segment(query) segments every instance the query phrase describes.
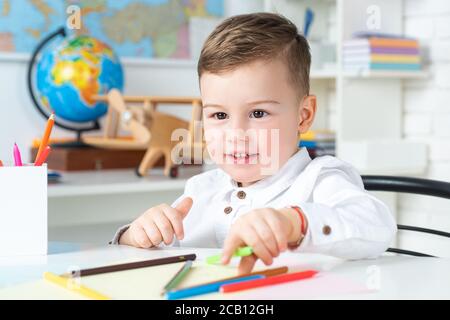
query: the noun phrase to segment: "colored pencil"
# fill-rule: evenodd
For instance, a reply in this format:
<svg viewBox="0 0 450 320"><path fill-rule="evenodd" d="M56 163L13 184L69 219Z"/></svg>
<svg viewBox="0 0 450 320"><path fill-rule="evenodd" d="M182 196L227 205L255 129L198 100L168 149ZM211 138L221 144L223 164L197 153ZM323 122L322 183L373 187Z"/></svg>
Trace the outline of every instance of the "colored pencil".
<svg viewBox="0 0 450 320"><path fill-rule="evenodd" d="M38 152L36 156L35 162L37 162L42 152L44 151L48 144L51 133L55 120L55 115L52 113L49 118L47 122L46 128L42 139L39 147Z"/></svg>
<svg viewBox="0 0 450 320"><path fill-rule="evenodd" d="M227 284L220 287L220 292L224 293L228 293L233 292L256 288L266 286L273 285L310 278L319 272L312 270L305 271L285 274L277 276L269 277L262 279L257 279L250 281L239 283Z"/></svg>
<svg viewBox="0 0 450 320"><path fill-rule="evenodd" d="M162 296L168 292L168 291L173 289L177 287L177 286L181 281L187 274L191 268L193 263L191 260L190 260L185 262L185 263L181 268L166 285L163 289L161 293Z"/></svg>
<svg viewBox="0 0 450 320"><path fill-rule="evenodd" d="M143 261L134 262L115 265L99 267L81 270L74 271L70 274L66 274L63 276L73 277L84 276L88 276L106 273L122 271L154 266L167 264L187 261L196 259L196 254L189 254L187 255L182 255L155 259Z"/></svg>
<svg viewBox="0 0 450 320"><path fill-rule="evenodd" d="M37 166L42 166L43 162L44 164L47 159L49 155L51 151L51 147L49 146L47 146L36 161L34 165Z"/></svg>
<svg viewBox="0 0 450 320"><path fill-rule="evenodd" d="M0 167L3 167L3 163L0 159Z"/></svg>
<svg viewBox="0 0 450 320"><path fill-rule="evenodd" d="M49 272L44 272L44 279L50 282L60 286L66 289L80 294L88 298L99 300L110 300L110 298L87 287L83 285L75 283L73 279L65 278Z"/></svg>
<svg viewBox="0 0 450 320"><path fill-rule="evenodd" d="M276 275L283 274L288 272L288 267L284 266L282 267L268 269L260 271L256 271L251 273L246 274L232 277L225 278L209 282L203 283L200 285L215 284L225 281L242 278L244 276L263 275L267 277L275 276ZM198 286L199 285L197 285L189 287L185 287L184 289L190 288Z"/></svg>
<svg viewBox="0 0 450 320"><path fill-rule="evenodd" d="M166 296L168 300L172 300L190 297L214 292L218 292L221 286L226 285L224 284L239 283L259 279L265 278L265 275L254 275L250 276L245 276L231 280L227 280L211 284L200 285L188 288L178 289L180 290L174 290L167 292Z"/></svg>
<svg viewBox="0 0 450 320"><path fill-rule="evenodd" d="M13 150L13 154L14 158L15 166L23 166L22 160L21 157L20 151L16 143L15 142Z"/></svg>

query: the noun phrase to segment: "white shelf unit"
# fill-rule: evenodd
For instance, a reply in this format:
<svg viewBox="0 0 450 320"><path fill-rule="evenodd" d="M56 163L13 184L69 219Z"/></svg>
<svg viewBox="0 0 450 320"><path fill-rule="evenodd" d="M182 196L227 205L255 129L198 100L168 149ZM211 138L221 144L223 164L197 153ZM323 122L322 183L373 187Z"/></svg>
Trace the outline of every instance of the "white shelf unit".
<svg viewBox="0 0 450 320"><path fill-rule="evenodd" d="M318 110L313 128L318 129L333 129L337 135L337 156L342 159L351 163L363 174L420 174L425 170L427 159L427 152L425 144L408 142L402 139L403 81L409 79L425 79L429 74L425 71L410 72L394 71L345 71L342 67L342 49L344 41L350 39L354 31L368 31L367 20L371 17L368 8L376 6L379 11L381 20L380 27L376 32L399 34L403 34L403 4L400 0L264 0L263 10L280 13L293 21L299 29L303 29L305 9L309 7L314 11L315 16L309 39L311 43L319 41L335 43L336 67L332 69L315 69L313 64L311 71L311 92L318 97Z"/></svg>
<svg viewBox="0 0 450 320"><path fill-rule="evenodd" d="M49 199L57 198L86 196L124 194L129 193L164 191L183 190L188 177L198 173L202 173L202 169L189 169L184 167L180 169L180 176L175 179L170 179L163 175L162 169L158 168L151 170L151 175L143 178L137 176L133 170L113 170L69 172L63 173L63 177L60 183L48 185L48 195Z"/></svg>
<svg viewBox="0 0 450 320"><path fill-rule="evenodd" d="M343 78L361 78L359 79L367 78L378 79L376 78L383 79L390 79L388 78L405 80L410 79L426 79L430 74L425 70L413 72L403 71L374 71L360 70L358 71L343 71Z"/></svg>

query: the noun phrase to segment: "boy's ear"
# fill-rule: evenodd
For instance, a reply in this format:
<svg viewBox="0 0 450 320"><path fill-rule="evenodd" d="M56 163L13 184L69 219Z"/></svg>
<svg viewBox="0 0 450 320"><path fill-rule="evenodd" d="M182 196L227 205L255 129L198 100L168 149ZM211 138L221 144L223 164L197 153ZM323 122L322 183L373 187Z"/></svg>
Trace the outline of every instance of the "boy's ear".
<svg viewBox="0 0 450 320"><path fill-rule="evenodd" d="M299 132L302 133L306 133L309 129L311 126L313 122L315 117L317 104L317 100L316 96L312 95L307 95L309 96L305 96L300 107L300 113Z"/></svg>

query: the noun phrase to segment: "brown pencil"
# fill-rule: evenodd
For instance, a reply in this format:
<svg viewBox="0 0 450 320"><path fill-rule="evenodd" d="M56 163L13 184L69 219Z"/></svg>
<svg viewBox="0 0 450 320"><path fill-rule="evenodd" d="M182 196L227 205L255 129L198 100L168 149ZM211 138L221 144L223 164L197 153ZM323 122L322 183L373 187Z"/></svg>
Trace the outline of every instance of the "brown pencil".
<svg viewBox="0 0 450 320"><path fill-rule="evenodd" d="M185 255L182 255L155 259L143 261L134 262L115 265L99 267L81 270L76 270L62 276L69 277L75 277L88 276L106 273L122 271L154 266L175 263L180 262L184 262L190 260L196 260L196 254L189 254Z"/></svg>

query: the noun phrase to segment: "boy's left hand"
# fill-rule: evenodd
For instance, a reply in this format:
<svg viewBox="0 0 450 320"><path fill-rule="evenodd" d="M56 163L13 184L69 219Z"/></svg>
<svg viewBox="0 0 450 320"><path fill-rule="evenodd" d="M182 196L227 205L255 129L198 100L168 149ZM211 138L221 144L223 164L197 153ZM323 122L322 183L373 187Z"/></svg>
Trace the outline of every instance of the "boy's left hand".
<svg viewBox="0 0 450 320"><path fill-rule="evenodd" d="M249 246L253 248L253 255L242 257L239 266L239 274L250 273L259 257L267 266L273 263L273 258L277 256L288 248L288 243L294 242L296 238L300 237L295 227L298 218L298 214L290 208L286 208L277 210L271 208L255 209L241 217L232 225L224 244L221 263L228 264L233 254L237 248L244 246Z"/></svg>

